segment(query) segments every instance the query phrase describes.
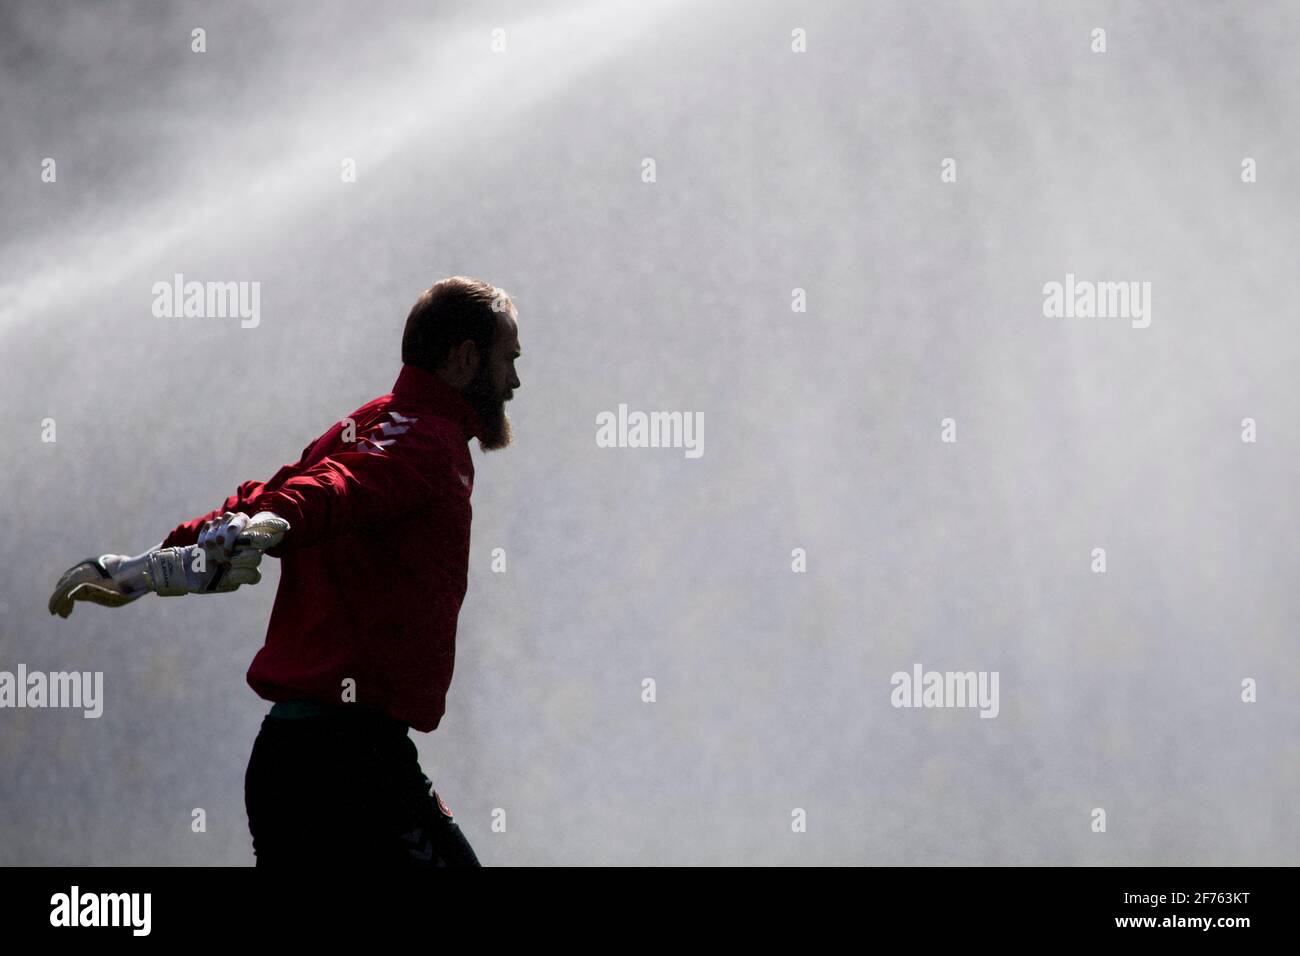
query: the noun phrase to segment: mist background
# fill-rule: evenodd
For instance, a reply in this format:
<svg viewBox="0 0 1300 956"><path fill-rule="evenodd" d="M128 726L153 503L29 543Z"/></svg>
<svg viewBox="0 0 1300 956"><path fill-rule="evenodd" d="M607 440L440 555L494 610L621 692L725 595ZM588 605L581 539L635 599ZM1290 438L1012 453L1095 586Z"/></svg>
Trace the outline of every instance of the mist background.
<svg viewBox="0 0 1300 956"><path fill-rule="evenodd" d="M251 865L242 774L266 709L243 677L264 636L280 566L267 559L262 584L217 597L147 598L115 611L83 604L65 621L45 611L59 573L92 553L139 553L252 478L265 479L336 420L393 385L404 317L419 291L448 274L482 276L516 297L522 346L512 448L483 456L477 446L471 573L446 716L434 734L413 733L423 764L485 864L1295 864L1300 857L1295 493L1300 463L1296 247L1300 6L1289 3L595 3L115 3L6 4L0 15L0 479L0 669L104 671L105 711L0 710L0 864ZM1000 672L1001 714L891 708L889 675L912 667ZM1152 321L1044 318L1041 287L1070 273L1087 280L1152 282ZM260 281L262 320L153 318L151 285L181 272L190 281ZM596 448L595 418L618 408L703 412L705 451ZM1259 703L1239 701L1244 677L1259 681ZM939 182L942 158L957 159L958 183ZM957 419L958 443L939 442L942 418ZM1090 572L1092 548L1107 548L1108 573ZM58 160L58 184L39 181L44 157ZM1245 156L1258 160L1258 184L1239 181ZM1106 808L1108 833L1091 833L1091 808ZM1106 28L1108 53L1090 52L1092 28ZM192 28L207 30L207 53L189 52ZM1258 443L1239 440L1243 417L1258 421ZM808 573L790 572L794 547L807 549ZM489 571L494 547L507 550L508 573ZM358 182L340 183L343 158L356 158ZM808 53L790 52L793 28L807 30ZM207 811L207 833L190 833L192 808ZM640 181L642 158L657 160L657 183ZM808 812L807 833L790 832L794 807ZM43 418L57 420L57 443L40 441ZM791 312L793 288L807 290L808 312ZM490 832L492 809L506 810L507 833ZM640 702L645 677L657 681L658 702Z"/></svg>

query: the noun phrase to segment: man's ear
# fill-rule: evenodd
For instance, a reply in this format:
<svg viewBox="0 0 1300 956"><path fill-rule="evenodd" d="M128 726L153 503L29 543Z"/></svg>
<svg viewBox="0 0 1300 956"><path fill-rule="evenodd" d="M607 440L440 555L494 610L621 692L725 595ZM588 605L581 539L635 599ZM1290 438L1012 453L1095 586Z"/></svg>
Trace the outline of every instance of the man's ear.
<svg viewBox="0 0 1300 956"><path fill-rule="evenodd" d="M472 370L476 363L478 357L476 344L471 340L466 339L454 351L459 367L469 370Z"/></svg>
<svg viewBox="0 0 1300 956"><path fill-rule="evenodd" d="M443 366L444 376L453 387L462 388L472 380L477 371L480 358L476 344L471 340L467 339L456 346L449 352Z"/></svg>

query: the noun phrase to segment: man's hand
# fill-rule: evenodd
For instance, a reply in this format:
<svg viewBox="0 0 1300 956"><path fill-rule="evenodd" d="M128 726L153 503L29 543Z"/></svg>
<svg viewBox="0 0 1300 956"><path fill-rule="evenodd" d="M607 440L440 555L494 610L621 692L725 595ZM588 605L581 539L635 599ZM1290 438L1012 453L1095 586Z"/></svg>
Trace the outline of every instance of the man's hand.
<svg viewBox="0 0 1300 956"><path fill-rule="evenodd" d="M63 573L48 603L49 612L66 618L70 615L76 601L89 601L103 606L118 607L127 604L150 592L142 573L144 555L135 558L114 554L106 554L84 560Z"/></svg>
<svg viewBox="0 0 1300 956"><path fill-rule="evenodd" d="M121 607L152 591L167 596L194 593L222 593L232 591L244 584L256 584L262 579L258 566L264 551L278 544L289 529L289 522L269 512L260 512L251 518L244 513L228 513L204 525L197 545L152 550L133 557L111 554L86 559L63 573L49 601L49 611L67 619L77 601L87 601L109 607Z"/></svg>
<svg viewBox="0 0 1300 956"><path fill-rule="evenodd" d="M261 577L259 566L263 551L278 544L289 529L288 521L270 512L260 512L251 518L243 513L226 512L221 518L211 520L203 526L196 545L161 549L149 553L145 571L148 588L163 597L193 593L223 593L235 590L241 585L260 583Z"/></svg>
<svg viewBox="0 0 1300 956"><path fill-rule="evenodd" d="M211 519L202 526L196 544L223 560L230 558L237 547L242 548L252 547L262 552L277 545L289 528L287 521L270 512L259 512L251 518L246 514L227 511L221 518Z"/></svg>

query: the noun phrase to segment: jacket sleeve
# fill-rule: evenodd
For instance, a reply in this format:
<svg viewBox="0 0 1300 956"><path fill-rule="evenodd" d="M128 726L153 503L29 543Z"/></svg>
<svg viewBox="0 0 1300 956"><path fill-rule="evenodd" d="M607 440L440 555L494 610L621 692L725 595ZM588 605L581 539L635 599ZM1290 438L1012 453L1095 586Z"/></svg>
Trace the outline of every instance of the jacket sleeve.
<svg viewBox="0 0 1300 956"><path fill-rule="evenodd" d="M227 498L222 506L201 516L185 522L175 527L162 542L161 547L182 546L196 544L199 532L204 523L229 511L248 511L246 503L264 487L265 482L249 481L241 484L235 494Z"/></svg>
<svg viewBox="0 0 1300 956"><path fill-rule="evenodd" d="M159 547L185 546L197 543L198 535L206 521L222 516L226 511L252 513L249 509L252 500L265 490L288 478L300 468L316 442L312 441L303 451L296 463L284 466L267 482L250 480L239 485L235 493L227 498L220 507L203 515L177 525L162 542Z"/></svg>
<svg viewBox="0 0 1300 956"><path fill-rule="evenodd" d="M278 546L265 552L272 557L303 547L309 547L364 528L380 526L427 505L438 497L465 490L454 480L455 468L448 444L437 434L412 430L387 447L365 446L373 450L341 450L321 459L307 469L279 483L270 484L247 500L246 512L272 511L289 521L290 531Z"/></svg>

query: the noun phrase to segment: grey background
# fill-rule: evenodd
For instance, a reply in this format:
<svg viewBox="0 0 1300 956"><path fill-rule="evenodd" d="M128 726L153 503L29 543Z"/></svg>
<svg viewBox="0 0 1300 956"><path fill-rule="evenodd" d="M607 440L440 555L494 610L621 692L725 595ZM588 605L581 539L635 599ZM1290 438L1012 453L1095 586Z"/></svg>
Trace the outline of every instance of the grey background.
<svg viewBox="0 0 1300 956"><path fill-rule="evenodd" d="M213 598L145 599L117 611L83 605L65 622L44 609L58 573L89 553L141 551L251 478L265 479L336 419L392 387L403 318L418 291L445 274L481 275L516 296L523 347L513 447L477 459L472 568L446 718L433 735L414 734L424 764L486 864L1295 864L1300 856L1297 683L1297 198L1300 5L1262 3L401 3L5 4L0 32L0 409L0 669L103 670L106 712L0 710L0 864L252 864L241 788L249 749L267 707L244 683L279 583L273 559L260 586ZM889 675L918 661L931 669L1000 671L1001 715L891 708ZM618 407L704 412L705 454L595 447L595 415ZM263 321L153 318L150 287L178 271L193 279L261 282ZM1152 282L1153 321L1044 318L1041 288L1065 277ZM959 183L939 183L939 162L957 158ZM207 28L208 53L189 52L191 27ZM1258 159L1259 183L1240 183L1242 157ZM1259 703L1239 702L1242 678L1259 680ZM940 444L939 420L957 419L958 443ZM359 182L339 183L341 158L357 159ZM791 548L808 549L808 573L790 573ZM509 573L490 573L491 548L507 549ZM1107 548L1107 574L1089 572L1091 548ZM38 180L43 157L57 158L58 184ZM791 28L808 30L808 53L790 53ZM1108 833L1089 832L1091 808L1107 809ZM1094 26L1108 29L1108 53L1089 51ZM508 53L487 52L494 27L506 29ZM1259 422L1258 444L1240 442L1242 418ZM790 312L792 288L807 289L808 313ZM658 703L640 702L642 678L658 681ZM207 810L208 833L189 831L193 807ZM639 181L645 156L657 159L658 183ZM44 417L57 419L57 444L39 441ZM793 807L808 811L807 833L790 832ZM506 809L508 832L490 832L495 807Z"/></svg>

